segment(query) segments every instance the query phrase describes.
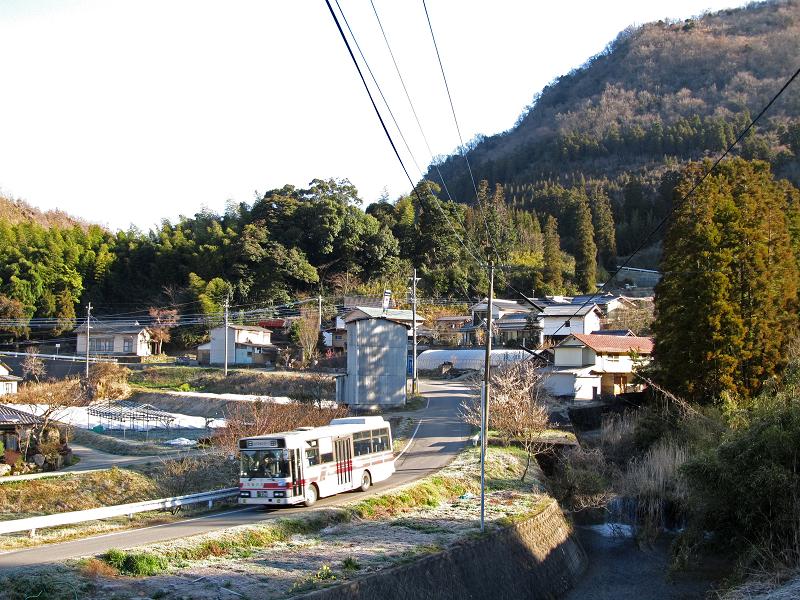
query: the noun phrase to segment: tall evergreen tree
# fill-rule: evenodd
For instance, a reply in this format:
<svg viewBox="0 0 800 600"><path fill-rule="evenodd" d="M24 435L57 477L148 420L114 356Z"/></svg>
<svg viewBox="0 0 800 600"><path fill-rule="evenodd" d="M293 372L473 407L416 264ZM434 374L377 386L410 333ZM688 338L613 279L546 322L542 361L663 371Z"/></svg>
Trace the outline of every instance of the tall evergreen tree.
<svg viewBox="0 0 800 600"><path fill-rule="evenodd" d="M601 265L608 270L613 268L613 262L617 254L615 227L613 215L609 198L605 191L600 186L596 186L590 191L591 201L592 219L599 256Z"/></svg>
<svg viewBox="0 0 800 600"><path fill-rule="evenodd" d="M786 345L798 332L798 264L794 253L790 224L797 208L784 184L775 181L766 163L736 159L723 163L676 211L665 240L663 263L664 276L656 291L656 357L659 376L672 391L696 401L709 402L728 392L745 399L757 393L768 378L780 370L786 361ZM676 192L676 199L683 196L708 166L692 164Z"/></svg>
<svg viewBox="0 0 800 600"><path fill-rule="evenodd" d="M576 196L575 208L576 212L576 248L575 257L576 261L575 276L575 282L581 291L586 293L595 291L597 279L597 247L594 240L594 231L592 223L591 212L585 194L581 193Z"/></svg>
<svg viewBox="0 0 800 600"><path fill-rule="evenodd" d="M557 220L552 215L548 215L546 219L543 235L543 247L544 258L543 281L545 285L545 291L552 293L560 293L563 288L563 268L560 243Z"/></svg>

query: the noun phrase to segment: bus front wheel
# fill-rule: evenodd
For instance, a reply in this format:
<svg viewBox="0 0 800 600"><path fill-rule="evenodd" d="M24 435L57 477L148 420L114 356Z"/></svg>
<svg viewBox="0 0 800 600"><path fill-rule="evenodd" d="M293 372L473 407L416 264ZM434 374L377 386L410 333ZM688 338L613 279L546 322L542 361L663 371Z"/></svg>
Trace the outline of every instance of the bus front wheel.
<svg viewBox="0 0 800 600"><path fill-rule="evenodd" d="M305 497L304 506L309 507L315 504L319 496L317 488L314 484L308 485L306 490Z"/></svg>
<svg viewBox="0 0 800 600"><path fill-rule="evenodd" d="M365 492L371 487L372 482L370 473L368 471L364 471L361 481L360 491Z"/></svg>

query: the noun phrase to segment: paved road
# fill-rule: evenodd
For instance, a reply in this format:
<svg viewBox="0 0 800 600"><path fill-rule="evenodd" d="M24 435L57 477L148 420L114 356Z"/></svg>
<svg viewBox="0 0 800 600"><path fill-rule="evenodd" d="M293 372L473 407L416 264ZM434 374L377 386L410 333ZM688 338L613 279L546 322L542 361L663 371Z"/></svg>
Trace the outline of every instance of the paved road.
<svg viewBox="0 0 800 600"><path fill-rule="evenodd" d="M466 385L450 382L421 382L421 392L430 398L428 408L418 411L420 423L412 442L396 462L396 473L388 480L375 485L367 494L348 493L319 500L315 507L335 506L356 500L365 495L376 494L423 477L447 465L464 445L470 428L460 420L458 405L470 393ZM0 554L0 569L23 567L101 553L111 548L129 547L175 539L240 525L249 524L291 515L308 509L300 507L265 510L259 507L242 507L171 523L98 536L86 539Z"/></svg>
<svg viewBox="0 0 800 600"><path fill-rule="evenodd" d="M137 456L117 455L103 452L80 444L70 443L73 453L81 459L77 464L57 471L10 476L0 478L0 484L36 479L59 477L82 472L92 472L106 470L115 467L128 467L133 465L150 463L202 452L195 450L181 450L154 455Z"/></svg>

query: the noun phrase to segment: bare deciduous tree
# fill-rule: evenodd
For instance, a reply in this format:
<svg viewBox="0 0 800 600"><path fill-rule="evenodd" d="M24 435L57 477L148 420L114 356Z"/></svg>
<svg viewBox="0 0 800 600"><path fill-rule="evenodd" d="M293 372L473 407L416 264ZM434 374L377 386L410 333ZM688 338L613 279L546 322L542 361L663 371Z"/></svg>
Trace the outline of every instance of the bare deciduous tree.
<svg viewBox="0 0 800 600"><path fill-rule="evenodd" d="M226 427L217 430L214 440L227 454L237 454L239 450L238 443L240 438L292 430L302 426L320 426L328 424L332 419L347 415L347 408L321 408L307 404L296 403L286 404L278 404L262 402L240 402L226 416Z"/></svg>
<svg viewBox="0 0 800 600"><path fill-rule="evenodd" d="M151 307L149 310L149 314L152 319L152 325L148 328L151 334L151 338L157 343L157 354L162 354L162 347L164 342L169 342L171 338L170 330L176 326L178 321L178 311L175 309L170 309Z"/></svg>
<svg viewBox="0 0 800 600"><path fill-rule="evenodd" d="M541 437L548 425L548 415L547 402L550 397L544 387L544 376L537 372L534 361L526 361L502 366L492 370L490 384L489 427L497 433L505 446L513 442L522 445L527 454L527 463L521 479L524 479L527 474L532 458L546 446ZM463 403L461 408L463 417L468 423L479 427L481 421L480 388L483 382L477 381L474 386L479 393Z"/></svg>
<svg viewBox="0 0 800 600"><path fill-rule="evenodd" d="M46 368L44 363L38 355L38 349L31 347L26 350L26 356L21 365L23 376L33 378L37 384L46 373Z"/></svg>
<svg viewBox="0 0 800 600"><path fill-rule="evenodd" d="M64 418L70 407L87 405L89 401L84 387L79 379L67 379L44 383L30 383L22 386L16 395L8 396L6 401L12 401L16 404L28 405L28 412L35 414L39 418L39 422L32 426L25 452L26 454L30 446L37 447L41 443L46 441L46 433L58 421Z"/></svg>
<svg viewBox="0 0 800 600"><path fill-rule="evenodd" d="M305 365L310 365L318 353L317 349L319 338L318 313L313 310L303 310L298 325L298 343L301 349L302 355L302 363Z"/></svg>

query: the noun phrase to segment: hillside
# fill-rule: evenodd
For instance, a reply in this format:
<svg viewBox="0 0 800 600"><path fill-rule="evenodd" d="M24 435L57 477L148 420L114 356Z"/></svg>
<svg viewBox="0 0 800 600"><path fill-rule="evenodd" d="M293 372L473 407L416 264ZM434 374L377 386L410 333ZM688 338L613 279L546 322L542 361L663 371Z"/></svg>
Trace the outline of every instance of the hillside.
<svg viewBox="0 0 800 600"><path fill-rule="evenodd" d="M719 154L800 65L800 2L793 0L762 3L706 15L696 20L652 23L623 31L605 50L574 71L557 79L538 94L510 131L489 137L479 137L469 145L469 157L476 178L505 185L507 201L513 206L561 216L559 187L585 183L590 189L599 185L610 198L615 220L619 255L627 254L668 207L676 171L685 162ZM800 82L790 87L738 151L743 157L768 160L777 174L800 184ZM460 201L469 201L474 196L463 159L455 154L437 164L450 189ZM439 174L431 167L428 178L440 182ZM562 236L571 236L567 223L561 225Z"/></svg>
<svg viewBox="0 0 800 600"><path fill-rule="evenodd" d="M0 222L15 225L21 223L34 223L46 228L57 227L69 227L78 226L86 230L90 226L87 222L59 210L42 211L21 200L15 200L0 196Z"/></svg>

